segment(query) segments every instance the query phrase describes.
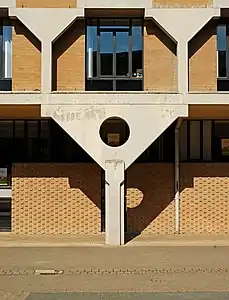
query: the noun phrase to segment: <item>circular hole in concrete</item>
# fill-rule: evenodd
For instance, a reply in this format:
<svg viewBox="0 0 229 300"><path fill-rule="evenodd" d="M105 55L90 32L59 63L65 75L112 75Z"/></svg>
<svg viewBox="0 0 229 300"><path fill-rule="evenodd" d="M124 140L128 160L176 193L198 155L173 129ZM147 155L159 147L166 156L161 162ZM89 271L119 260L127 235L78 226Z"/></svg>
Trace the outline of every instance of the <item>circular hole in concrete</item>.
<svg viewBox="0 0 229 300"><path fill-rule="evenodd" d="M110 117L103 122L100 128L100 136L103 142L107 145L111 147L118 147L126 143L130 135L130 130L128 125L126 121L121 118L117 117Z"/></svg>

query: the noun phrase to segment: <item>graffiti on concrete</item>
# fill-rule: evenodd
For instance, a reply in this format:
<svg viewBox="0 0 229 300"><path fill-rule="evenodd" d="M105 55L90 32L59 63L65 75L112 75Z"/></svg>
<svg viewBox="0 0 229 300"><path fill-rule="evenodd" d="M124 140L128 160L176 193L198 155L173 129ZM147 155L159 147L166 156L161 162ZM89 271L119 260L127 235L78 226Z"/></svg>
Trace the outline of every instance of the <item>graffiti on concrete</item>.
<svg viewBox="0 0 229 300"><path fill-rule="evenodd" d="M65 122L72 122L82 120L103 120L106 116L106 112L105 108L103 108L96 106L92 106L83 108L71 109L69 112L69 109L65 109L64 106L59 106L55 109L53 113L53 117L56 121L64 123Z"/></svg>

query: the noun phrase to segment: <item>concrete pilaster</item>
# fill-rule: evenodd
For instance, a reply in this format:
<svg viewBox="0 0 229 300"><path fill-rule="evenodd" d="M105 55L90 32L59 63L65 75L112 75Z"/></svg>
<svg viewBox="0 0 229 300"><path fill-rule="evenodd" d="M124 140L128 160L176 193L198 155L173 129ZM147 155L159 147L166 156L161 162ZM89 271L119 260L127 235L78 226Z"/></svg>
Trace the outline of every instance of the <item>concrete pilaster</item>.
<svg viewBox="0 0 229 300"><path fill-rule="evenodd" d="M41 52L42 58L42 64L41 80L42 92L45 93L51 93L52 89L52 43L49 41L43 41L42 44L42 54Z"/></svg>
<svg viewBox="0 0 229 300"><path fill-rule="evenodd" d="M182 41L184 42L178 42L177 48L178 68L178 92L184 94L188 93L189 87L189 78L188 59L188 45L187 41Z"/></svg>
<svg viewBox="0 0 229 300"><path fill-rule="evenodd" d="M124 171L125 169L124 162L119 160L112 160L110 161L106 161L105 179L106 183L105 192L105 200L106 222L106 244L111 245L120 245L124 244Z"/></svg>

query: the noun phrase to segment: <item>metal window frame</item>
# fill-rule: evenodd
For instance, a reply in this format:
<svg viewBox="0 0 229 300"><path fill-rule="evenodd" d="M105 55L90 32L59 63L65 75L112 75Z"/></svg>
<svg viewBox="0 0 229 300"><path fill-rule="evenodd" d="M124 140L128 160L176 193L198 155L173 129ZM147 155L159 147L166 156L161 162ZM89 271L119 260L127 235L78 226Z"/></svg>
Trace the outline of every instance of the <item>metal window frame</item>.
<svg viewBox="0 0 229 300"><path fill-rule="evenodd" d="M96 57L97 61L96 66L97 64L97 72L96 77L88 78L87 73L85 75L85 88L87 81L91 81L104 80L109 81L109 80L113 81L113 91L116 91L116 82L120 80L125 81L125 80L132 81L142 81L144 87L144 50L143 52L144 46L144 33L143 35L144 27L144 19L141 17L134 17L130 18L126 17L117 17L113 18L103 17L98 18L87 18L85 24L85 31L87 37L87 26L94 26L90 24L92 20L96 22L97 32L97 55ZM141 21L142 37L142 62L143 76L139 78L133 77L132 70L132 63L133 65L132 56L132 36L133 20L137 20ZM113 58L113 62L112 75L101 75L101 66L100 43L100 32L113 32L113 53L112 51ZM116 75L116 32L129 32L128 39L128 72L129 76L123 75ZM117 20L115 19L123 20L128 20L127 28L116 28L114 26L112 31L112 25L108 28L100 28L100 20L105 20ZM87 65L88 61L87 56L87 39L86 37L85 58L85 69L88 70Z"/></svg>
<svg viewBox="0 0 229 300"><path fill-rule="evenodd" d="M226 49L225 51L216 49L218 50L216 52L217 58L216 56L217 66L217 80L221 80L224 81L229 80L229 22L226 20L224 20L217 24L217 26L226 26ZM226 77L220 77L219 74L219 59L218 61L219 52L226 52Z"/></svg>

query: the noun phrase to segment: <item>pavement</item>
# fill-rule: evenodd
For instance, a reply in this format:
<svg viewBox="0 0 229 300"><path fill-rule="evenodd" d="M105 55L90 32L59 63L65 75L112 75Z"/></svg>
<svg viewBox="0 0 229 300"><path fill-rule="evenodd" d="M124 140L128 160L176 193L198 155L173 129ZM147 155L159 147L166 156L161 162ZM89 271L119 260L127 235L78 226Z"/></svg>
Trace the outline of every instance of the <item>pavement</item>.
<svg viewBox="0 0 229 300"><path fill-rule="evenodd" d="M228 236L207 237L204 244L200 237L174 238L169 246L170 237L158 237L149 243L147 238L142 238L125 246L119 247L104 246L103 235L96 240L88 237L88 241L77 239L64 237L36 238L25 237L20 239L11 235L0 236L0 300L69 300L76 299L83 300L90 299L95 300L99 299L108 300L124 299L157 300L229 300L229 264L228 255L229 251Z"/></svg>
<svg viewBox="0 0 229 300"><path fill-rule="evenodd" d="M122 299L120 293L127 293L124 299L128 299L128 293L134 293L132 299L173 300L175 293L180 293L178 300L229 299L229 262L228 257L229 247L156 247L144 246L140 247L43 247L39 248L33 247L4 247L0 248L0 299L28 300L87 299L82 297L86 296L90 299L97 299L99 293L100 299ZM97 293L89 296L85 292Z"/></svg>
<svg viewBox="0 0 229 300"><path fill-rule="evenodd" d="M105 244L105 238L104 234L88 235L39 235L18 235L10 233L0 233L0 247L60 247L84 247L88 246L93 247L108 247ZM229 234L213 234L191 235L183 235L141 235L134 238L128 238L128 242L126 243L124 247L149 246L159 247L163 246L167 247L176 246L211 246L229 246Z"/></svg>

